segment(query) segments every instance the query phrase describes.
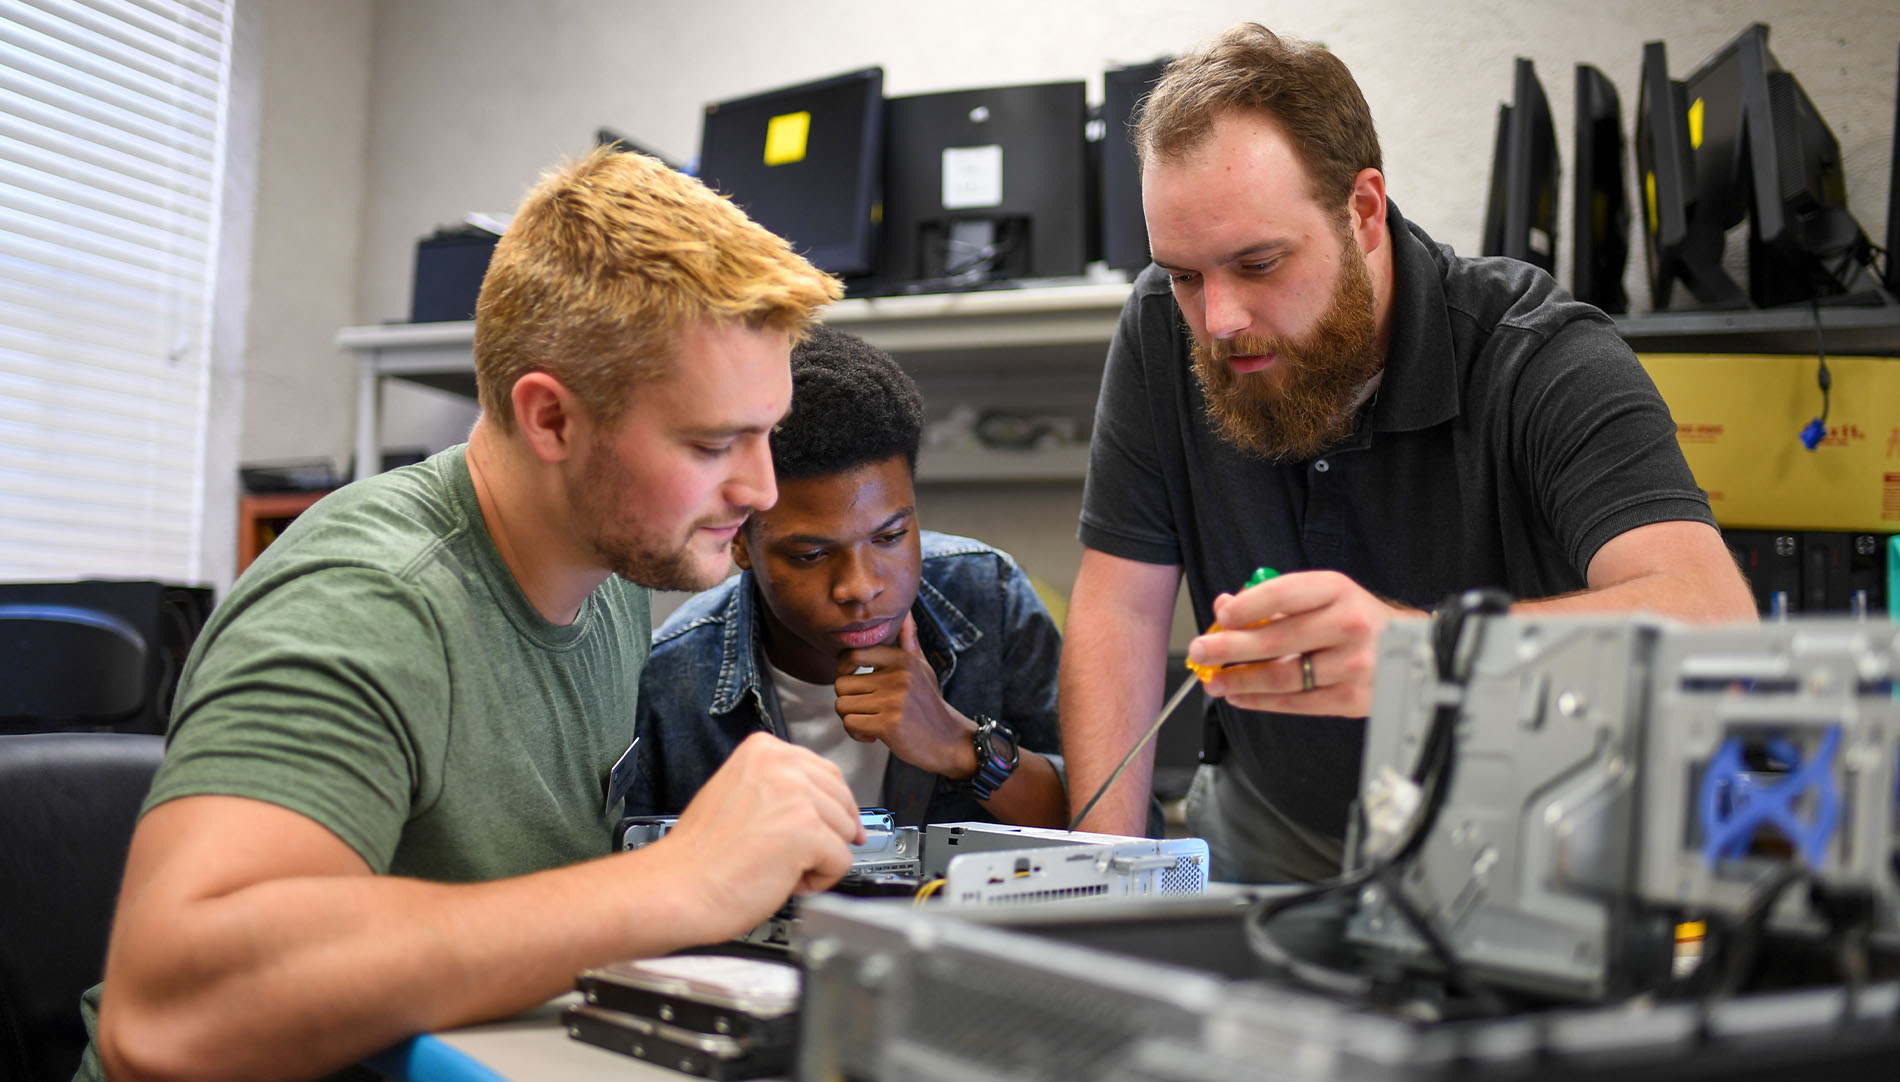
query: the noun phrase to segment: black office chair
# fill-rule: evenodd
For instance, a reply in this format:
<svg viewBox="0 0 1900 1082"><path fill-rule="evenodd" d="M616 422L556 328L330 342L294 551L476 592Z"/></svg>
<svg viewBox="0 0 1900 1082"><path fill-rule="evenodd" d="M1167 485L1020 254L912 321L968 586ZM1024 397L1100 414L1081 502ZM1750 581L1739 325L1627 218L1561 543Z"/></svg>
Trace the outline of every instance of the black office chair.
<svg viewBox="0 0 1900 1082"><path fill-rule="evenodd" d="M99 732L0 734L0 1078L25 1082L69 1082L88 1040L79 1012L79 996L102 977L112 914L137 813L162 757L164 738L150 734Z"/></svg>
<svg viewBox="0 0 1900 1082"><path fill-rule="evenodd" d="M41 732L75 730L163 733L166 729L175 688L191 647L211 612L213 597L211 589L151 581L94 579L69 582L0 582L0 732Z"/></svg>
<svg viewBox="0 0 1900 1082"><path fill-rule="evenodd" d="M148 647L145 637L123 618L89 607L66 603L0 601L0 731L40 732L74 728L109 728L138 714L145 705L148 691Z"/></svg>

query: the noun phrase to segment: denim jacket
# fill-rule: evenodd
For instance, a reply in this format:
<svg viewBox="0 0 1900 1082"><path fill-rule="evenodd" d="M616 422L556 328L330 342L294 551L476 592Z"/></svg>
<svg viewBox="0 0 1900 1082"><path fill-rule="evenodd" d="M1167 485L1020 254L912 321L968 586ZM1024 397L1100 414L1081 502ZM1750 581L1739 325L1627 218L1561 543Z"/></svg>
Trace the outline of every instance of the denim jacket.
<svg viewBox="0 0 1900 1082"><path fill-rule="evenodd" d="M654 634L653 649L641 678L637 768L627 799L628 815L677 815L741 740L757 730L788 736L764 658L758 596L749 570L687 600ZM922 531L922 577L913 609L920 647L937 674L943 699L966 716L989 715L1014 729L1021 746L1042 753L1062 773L1057 715L1058 631L1027 577L1008 554L972 539ZM891 756L883 781L883 801L900 825L994 819L979 803L947 780Z"/></svg>

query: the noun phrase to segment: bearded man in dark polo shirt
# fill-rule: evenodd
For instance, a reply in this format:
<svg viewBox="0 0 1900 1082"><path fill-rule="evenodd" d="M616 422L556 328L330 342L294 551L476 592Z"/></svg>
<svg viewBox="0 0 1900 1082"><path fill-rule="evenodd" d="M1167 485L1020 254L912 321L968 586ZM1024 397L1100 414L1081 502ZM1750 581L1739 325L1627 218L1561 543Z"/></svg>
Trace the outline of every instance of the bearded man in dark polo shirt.
<svg viewBox="0 0 1900 1082"><path fill-rule="evenodd" d="M1171 609L1184 572L1197 624L1239 629L1197 637L1190 658L1226 668L1208 684L1225 751L1199 772L1188 800L1189 829L1210 841L1216 878L1263 881L1320 879L1339 871L1347 811L1357 785L1376 642L1382 629L1471 586L1507 590L1519 612L1648 611L1686 620L1753 619L1752 600L1679 451L1667 407L1606 316L1566 295L1548 275L1516 260L1460 258L1402 217L1387 195L1371 113L1345 65L1324 50L1246 23L1170 67L1142 109L1136 134L1153 265L1138 278L1108 354L1079 529L1085 552L1072 599L1059 693L1073 804L1087 801L1160 708ZM1140 830L1152 759L1128 770L1083 826L1127 834ZM1283 574L1233 594L1263 564Z"/></svg>

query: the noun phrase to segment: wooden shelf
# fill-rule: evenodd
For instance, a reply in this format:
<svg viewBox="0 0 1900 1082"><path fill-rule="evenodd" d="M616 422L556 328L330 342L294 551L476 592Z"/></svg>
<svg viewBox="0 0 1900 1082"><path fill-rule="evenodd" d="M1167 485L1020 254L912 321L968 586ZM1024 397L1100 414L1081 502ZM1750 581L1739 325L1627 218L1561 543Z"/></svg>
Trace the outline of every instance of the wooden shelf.
<svg viewBox="0 0 1900 1082"><path fill-rule="evenodd" d="M296 517L332 490L302 492L247 494L239 497L237 572L241 573Z"/></svg>

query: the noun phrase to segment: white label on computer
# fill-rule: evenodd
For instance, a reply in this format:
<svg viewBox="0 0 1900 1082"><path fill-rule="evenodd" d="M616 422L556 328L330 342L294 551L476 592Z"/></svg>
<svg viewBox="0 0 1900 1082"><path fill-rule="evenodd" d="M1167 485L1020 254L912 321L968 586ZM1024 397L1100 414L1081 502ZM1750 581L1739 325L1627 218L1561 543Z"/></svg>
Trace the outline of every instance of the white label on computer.
<svg viewBox="0 0 1900 1082"><path fill-rule="evenodd" d="M993 207L1001 204L1003 197L1003 158L1001 145L945 148L942 153L942 206L948 210Z"/></svg>

